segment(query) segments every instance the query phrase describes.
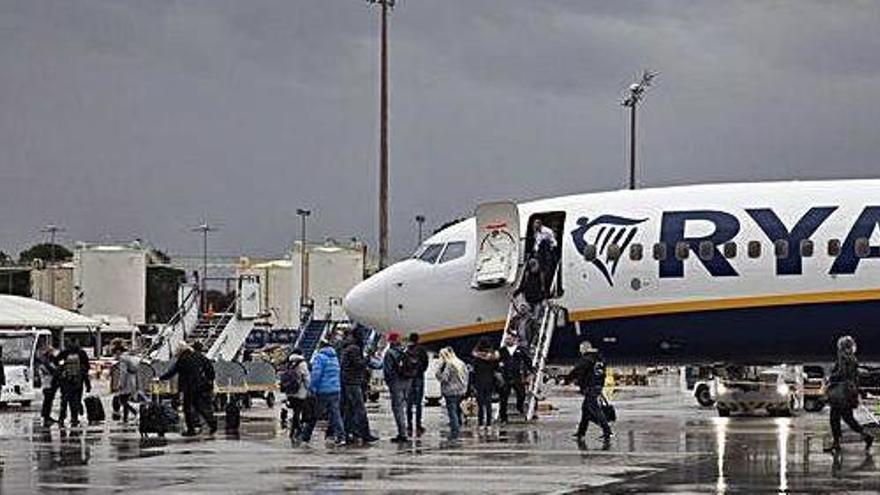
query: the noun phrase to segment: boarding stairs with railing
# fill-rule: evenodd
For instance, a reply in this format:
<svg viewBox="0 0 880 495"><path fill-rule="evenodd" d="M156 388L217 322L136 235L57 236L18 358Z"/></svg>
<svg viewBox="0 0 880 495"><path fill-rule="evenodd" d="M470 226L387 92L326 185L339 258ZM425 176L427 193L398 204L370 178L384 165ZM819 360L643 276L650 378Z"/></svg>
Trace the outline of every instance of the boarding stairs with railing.
<svg viewBox="0 0 880 495"><path fill-rule="evenodd" d="M303 329L300 333L298 337L295 345L303 350L303 355L308 362L311 359L321 340L325 339L333 326L331 321L310 319L303 325Z"/></svg>
<svg viewBox="0 0 880 495"><path fill-rule="evenodd" d="M179 309L162 328L150 344L143 352L141 356L154 360L160 359L171 360L179 342L185 340L189 333L196 329L199 319L199 304L198 289L191 285L185 285L180 288Z"/></svg>
<svg viewBox="0 0 880 495"><path fill-rule="evenodd" d="M525 419L530 421L535 418L538 402L544 398L544 380L549 352L560 311L564 309L557 303L558 295L557 284L559 272L559 264L557 264L550 289L550 297L541 303L537 316L540 321L540 327L535 335L530 335L528 344L533 374L531 382L527 387ZM506 335L512 335L520 339L520 334L514 324L518 323L519 310L517 306L520 303L512 299L509 307L501 344L503 345ZM519 318L524 318L523 314Z"/></svg>

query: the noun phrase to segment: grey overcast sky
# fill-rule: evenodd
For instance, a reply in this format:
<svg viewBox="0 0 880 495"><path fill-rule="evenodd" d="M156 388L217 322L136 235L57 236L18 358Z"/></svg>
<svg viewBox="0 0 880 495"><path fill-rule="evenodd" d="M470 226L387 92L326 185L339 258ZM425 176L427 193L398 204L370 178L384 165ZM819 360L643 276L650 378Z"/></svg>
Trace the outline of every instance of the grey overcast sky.
<svg viewBox="0 0 880 495"><path fill-rule="evenodd" d="M646 186L725 181L880 176L880 3L872 1L704 1L400 0L391 17L391 241L393 255L404 255L415 246L414 214L425 213L429 226L470 213L480 200L527 199L624 187L626 181L627 113L618 105L623 90L645 66L661 72L640 113L640 183ZM198 253L200 244L188 228L206 217L223 228L213 238L211 249L221 254L279 254L297 234L296 207L312 207L311 239L363 237L374 250L377 228L378 12L361 0L0 0L0 250L14 253L43 238L38 229L50 221L66 227L65 241L143 239L172 253Z"/></svg>

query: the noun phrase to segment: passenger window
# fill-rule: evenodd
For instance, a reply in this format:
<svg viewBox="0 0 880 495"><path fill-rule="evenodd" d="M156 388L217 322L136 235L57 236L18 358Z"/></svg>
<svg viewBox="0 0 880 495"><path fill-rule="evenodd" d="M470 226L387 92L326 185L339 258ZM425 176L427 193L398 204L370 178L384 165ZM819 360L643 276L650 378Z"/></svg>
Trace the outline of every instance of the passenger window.
<svg viewBox="0 0 880 495"><path fill-rule="evenodd" d="M607 252L609 261L614 261L619 259L621 255L621 249L619 245L613 243L608 246L608 250Z"/></svg>
<svg viewBox="0 0 880 495"><path fill-rule="evenodd" d="M789 254L789 245L788 241L783 239L779 239L774 242L774 253L776 257L783 259L788 258Z"/></svg>
<svg viewBox="0 0 880 495"><path fill-rule="evenodd" d="M662 261L666 260L667 256L667 245L664 243L656 243L653 247L653 258L658 261Z"/></svg>
<svg viewBox="0 0 880 495"><path fill-rule="evenodd" d="M737 255L737 245L734 241L725 243L723 248L724 252L724 257L730 259L734 259Z"/></svg>
<svg viewBox="0 0 880 495"><path fill-rule="evenodd" d="M428 244L419 256L418 259L425 262L430 263L434 263L437 259L443 250L444 244Z"/></svg>
<svg viewBox="0 0 880 495"><path fill-rule="evenodd" d="M710 241L702 241L699 245L699 256L701 260L710 260L714 257L715 251L715 245Z"/></svg>
<svg viewBox="0 0 880 495"><path fill-rule="evenodd" d="M639 243L635 243L630 245L629 252L629 256L632 261L638 261L642 260L643 256L643 245Z"/></svg>
<svg viewBox="0 0 880 495"><path fill-rule="evenodd" d="M587 244L584 249L584 257L586 261L590 262L594 261L597 257L597 249L596 245L592 244Z"/></svg>
<svg viewBox="0 0 880 495"><path fill-rule="evenodd" d="M867 258L870 254L870 249L869 240L866 238L858 238L855 242L855 255L859 258Z"/></svg>
<svg viewBox="0 0 880 495"><path fill-rule="evenodd" d="M814 256L814 241L807 239L803 239L800 244L800 252L801 256L806 258Z"/></svg>
<svg viewBox="0 0 880 495"><path fill-rule="evenodd" d="M747 246L748 254L749 258L759 258L761 255L761 243L758 241L749 241Z"/></svg>
<svg viewBox="0 0 880 495"><path fill-rule="evenodd" d="M675 247L675 253L676 259L680 260L684 260L688 258L690 251L690 245L686 242L678 242Z"/></svg>
<svg viewBox="0 0 880 495"><path fill-rule="evenodd" d="M465 254L466 243L463 241L457 241L448 243L445 250L440 258L439 263L444 263L463 257Z"/></svg>
<svg viewBox="0 0 880 495"><path fill-rule="evenodd" d="M828 242L827 251L829 256L836 257L840 255L841 249L841 241L838 239L830 239Z"/></svg>

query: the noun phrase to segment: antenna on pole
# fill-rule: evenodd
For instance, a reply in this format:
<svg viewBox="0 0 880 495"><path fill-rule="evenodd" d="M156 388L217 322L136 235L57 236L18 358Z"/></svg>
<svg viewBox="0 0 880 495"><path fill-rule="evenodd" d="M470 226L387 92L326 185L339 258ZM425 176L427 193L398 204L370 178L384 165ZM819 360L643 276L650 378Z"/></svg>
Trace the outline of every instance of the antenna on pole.
<svg viewBox="0 0 880 495"><path fill-rule="evenodd" d="M630 161L629 190L636 190L636 111L638 104L643 98L646 91L652 84L653 80L659 73L648 70L644 70L639 81L630 85L624 98L621 102L622 106L630 108Z"/></svg>

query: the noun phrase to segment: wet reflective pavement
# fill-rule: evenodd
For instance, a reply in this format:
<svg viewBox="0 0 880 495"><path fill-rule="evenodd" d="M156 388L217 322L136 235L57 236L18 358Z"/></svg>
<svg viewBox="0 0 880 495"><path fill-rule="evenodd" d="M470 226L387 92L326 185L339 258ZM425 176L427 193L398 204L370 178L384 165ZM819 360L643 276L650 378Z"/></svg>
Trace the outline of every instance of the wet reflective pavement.
<svg viewBox="0 0 880 495"><path fill-rule="evenodd" d="M384 400L370 408L371 423L384 441L369 447L334 447L315 438L309 447L292 448L277 420L277 412L259 404L247 412L240 434L187 438L171 433L164 439L140 439L135 426L111 422L75 429L41 428L35 410L22 411L12 408L0 412L0 493L251 493L368 491L381 492L431 491L452 493L477 492L535 493L540 492L766 492L794 492L880 491L877 464L855 437L847 437L843 455L836 460L821 450L827 441L827 412L791 418L717 418L713 411L699 408L671 384L619 391L615 401L620 417L610 449L603 451L596 428L589 433L587 445L579 445L571 439L579 414L579 398L570 390L555 391L551 400L559 409L533 425L514 424L481 432L468 424L461 445L451 447L440 437L446 421L443 407L425 408L427 433L422 439L400 447L389 443L393 423Z"/></svg>

